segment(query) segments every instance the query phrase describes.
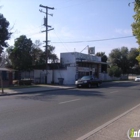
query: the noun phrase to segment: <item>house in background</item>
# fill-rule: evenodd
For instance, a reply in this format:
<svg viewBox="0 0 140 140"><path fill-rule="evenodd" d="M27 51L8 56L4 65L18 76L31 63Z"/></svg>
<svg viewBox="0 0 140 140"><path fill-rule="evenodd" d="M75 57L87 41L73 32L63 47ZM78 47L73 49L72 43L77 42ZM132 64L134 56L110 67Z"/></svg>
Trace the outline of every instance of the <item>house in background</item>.
<svg viewBox="0 0 140 140"><path fill-rule="evenodd" d="M5 87L12 86L13 77L14 73L14 70L12 69L7 68L3 67L4 68L0 68L0 75L2 78L4 88ZM1 85L1 79L0 81L0 87Z"/></svg>

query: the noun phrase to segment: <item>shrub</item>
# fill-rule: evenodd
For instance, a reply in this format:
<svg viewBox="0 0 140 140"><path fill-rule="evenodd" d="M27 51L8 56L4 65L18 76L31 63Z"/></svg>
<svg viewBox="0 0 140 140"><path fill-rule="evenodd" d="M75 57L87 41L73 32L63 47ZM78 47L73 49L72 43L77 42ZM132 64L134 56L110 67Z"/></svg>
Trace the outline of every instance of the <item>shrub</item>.
<svg viewBox="0 0 140 140"><path fill-rule="evenodd" d="M116 77L120 77L122 72L120 68L117 66L111 66L108 70L108 71L109 76L113 77L112 76Z"/></svg>

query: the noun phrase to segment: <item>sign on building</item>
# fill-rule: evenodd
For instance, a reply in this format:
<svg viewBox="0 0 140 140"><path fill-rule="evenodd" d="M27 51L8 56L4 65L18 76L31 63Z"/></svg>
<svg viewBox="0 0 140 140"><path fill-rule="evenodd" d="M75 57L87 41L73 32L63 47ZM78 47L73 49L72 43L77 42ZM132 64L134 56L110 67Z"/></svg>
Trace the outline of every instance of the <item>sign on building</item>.
<svg viewBox="0 0 140 140"><path fill-rule="evenodd" d="M95 47L89 47L88 50L88 54L95 54Z"/></svg>

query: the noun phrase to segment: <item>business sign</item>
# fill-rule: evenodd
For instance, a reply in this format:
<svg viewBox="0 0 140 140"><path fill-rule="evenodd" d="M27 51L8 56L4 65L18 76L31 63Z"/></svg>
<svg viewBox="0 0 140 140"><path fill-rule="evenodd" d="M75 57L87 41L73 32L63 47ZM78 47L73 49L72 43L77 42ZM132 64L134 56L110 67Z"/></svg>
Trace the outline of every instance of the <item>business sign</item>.
<svg viewBox="0 0 140 140"><path fill-rule="evenodd" d="M89 47L88 50L88 54L95 54L95 47Z"/></svg>
<svg viewBox="0 0 140 140"><path fill-rule="evenodd" d="M88 54L77 53L76 56L76 61L87 61L85 60L90 61L98 61L98 57L97 56L93 56Z"/></svg>
<svg viewBox="0 0 140 140"><path fill-rule="evenodd" d="M92 68L84 67L78 67L78 71L87 72L89 72L91 69Z"/></svg>

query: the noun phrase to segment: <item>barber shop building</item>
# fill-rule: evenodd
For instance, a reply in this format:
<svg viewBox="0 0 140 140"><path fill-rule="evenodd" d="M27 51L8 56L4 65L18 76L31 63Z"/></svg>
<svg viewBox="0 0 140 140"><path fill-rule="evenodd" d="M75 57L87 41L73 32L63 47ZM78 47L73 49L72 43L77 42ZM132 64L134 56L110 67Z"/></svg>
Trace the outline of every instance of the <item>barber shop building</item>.
<svg viewBox="0 0 140 140"><path fill-rule="evenodd" d="M23 72L22 74L22 78L29 78L34 79L34 82L37 83L46 83L45 79L45 75L47 75L47 84L58 83L59 83L59 79L63 79L63 84L65 85L74 84L76 80L82 77L83 76L89 75L93 75L103 80L104 80L107 69L107 63L103 62L101 62L101 57L96 56L89 53L90 54L86 54L77 52L68 52L66 53L60 53L60 63L58 63L48 64L48 71L47 71L44 69L34 69L30 74L27 72ZM104 72L102 69L103 64L105 67Z"/></svg>

